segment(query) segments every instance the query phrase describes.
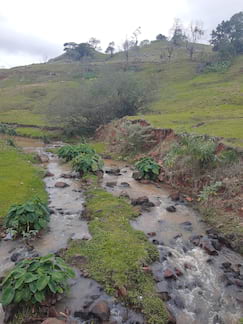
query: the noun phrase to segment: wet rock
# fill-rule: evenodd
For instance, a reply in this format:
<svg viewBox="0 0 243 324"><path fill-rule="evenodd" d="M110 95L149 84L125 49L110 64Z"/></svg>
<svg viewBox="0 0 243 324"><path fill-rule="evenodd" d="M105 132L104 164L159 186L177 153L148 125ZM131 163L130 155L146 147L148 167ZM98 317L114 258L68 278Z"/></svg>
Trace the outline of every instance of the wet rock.
<svg viewBox="0 0 243 324"><path fill-rule="evenodd" d="M164 278L167 279L176 279L175 273L170 269L168 268L169 269L165 269L163 273L164 274Z"/></svg>
<svg viewBox="0 0 243 324"><path fill-rule="evenodd" d="M225 262L221 264L224 269L230 269L232 264L229 262Z"/></svg>
<svg viewBox="0 0 243 324"><path fill-rule="evenodd" d="M106 173L112 175L117 176L121 175L120 170L119 168L115 168L113 169L109 169L105 171Z"/></svg>
<svg viewBox="0 0 243 324"><path fill-rule="evenodd" d="M65 188L69 186L70 185L64 182L57 182L56 184L55 182L55 187L60 188Z"/></svg>
<svg viewBox="0 0 243 324"><path fill-rule="evenodd" d="M184 228L183 229L188 231L192 231L192 223L188 221L180 223L180 226Z"/></svg>
<svg viewBox="0 0 243 324"><path fill-rule="evenodd" d="M50 214L55 214L55 210L53 209L49 209Z"/></svg>
<svg viewBox="0 0 243 324"><path fill-rule="evenodd" d="M143 196L136 199L133 199L132 201L132 205L136 206L137 205L141 205L149 203L149 200L147 196Z"/></svg>
<svg viewBox="0 0 243 324"><path fill-rule="evenodd" d="M165 209L169 212L176 212L176 207L174 206L169 206Z"/></svg>
<svg viewBox="0 0 243 324"><path fill-rule="evenodd" d="M111 187L112 188L116 186L117 184L117 182L113 181L111 182L107 182L106 185L107 187Z"/></svg>
<svg viewBox="0 0 243 324"><path fill-rule="evenodd" d="M147 235L151 237L156 236L156 232L151 232L147 233Z"/></svg>
<svg viewBox="0 0 243 324"><path fill-rule="evenodd" d="M189 241L194 245L197 246L199 246L202 236L203 235L193 235L189 237Z"/></svg>
<svg viewBox="0 0 243 324"><path fill-rule="evenodd" d="M180 193L178 192L174 192L170 194L169 197L172 201L179 201L180 199Z"/></svg>
<svg viewBox="0 0 243 324"><path fill-rule="evenodd" d="M109 320L110 314L110 310L109 306L107 302L103 300L99 301L92 307L90 313L99 319L103 321L105 321Z"/></svg>
<svg viewBox="0 0 243 324"><path fill-rule="evenodd" d="M59 320L56 318L50 318L46 319L46 320L41 323L43 324L64 324L67 322L60 320Z"/></svg>
<svg viewBox="0 0 243 324"><path fill-rule="evenodd" d="M222 244L216 239L212 239L211 242L214 248L219 251L222 249Z"/></svg>
<svg viewBox="0 0 243 324"><path fill-rule="evenodd" d="M168 317L168 321L167 324L176 324L176 318L172 312L171 313L170 308L169 310L167 306Z"/></svg>
<svg viewBox="0 0 243 324"><path fill-rule="evenodd" d="M66 179L76 178L75 177L75 175L71 173L67 173L67 174L64 173L59 176Z"/></svg>
<svg viewBox="0 0 243 324"><path fill-rule="evenodd" d="M155 245L160 245L160 242L158 240L154 239L153 238L152 243Z"/></svg>
<svg viewBox="0 0 243 324"><path fill-rule="evenodd" d="M169 296L169 291L170 293L169 287L167 281L160 281L162 282L158 282L156 285L156 290L159 294L163 294L163 293L167 294L168 299L167 297L166 300L166 301L170 299Z"/></svg>
<svg viewBox="0 0 243 324"><path fill-rule="evenodd" d="M234 282L235 285L241 288L243 288L243 280L237 279L235 279Z"/></svg>
<svg viewBox="0 0 243 324"><path fill-rule="evenodd" d="M135 172L133 172L132 176L135 180L139 181L137 180L142 180L143 177L141 172L137 171Z"/></svg>
<svg viewBox="0 0 243 324"><path fill-rule="evenodd" d="M175 272L176 276L182 276L183 274L183 273L179 268L175 268Z"/></svg>
<svg viewBox="0 0 243 324"><path fill-rule="evenodd" d="M218 253L214 247L213 247L212 243L207 237L203 237L200 242L200 247L204 249L209 255L218 255Z"/></svg>
<svg viewBox="0 0 243 324"><path fill-rule="evenodd" d="M52 177L55 175L49 171L46 171L44 175L44 177Z"/></svg>
<svg viewBox="0 0 243 324"><path fill-rule="evenodd" d="M12 262L16 262L19 258L21 255L19 252L15 252L17 253L13 253L10 258L10 259Z"/></svg>
<svg viewBox="0 0 243 324"><path fill-rule="evenodd" d="M128 188L130 187L130 184L126 182L121 182L120 185L121 187Z"/></svg>
<svg viewBox="0 0 243 324"><path fill-rule="evenodd" d="M243 292L241 291L237 291L234 295L234 296L239 302L243 303Z"/></svg>
<svg viewBox="0 0 243 324"><path fill-rule="evenodd" d="M184 262L184 268L190 270L196 270L196 267L195 266L191 264L186 262L185 264Z"/></svg>
<svg viewBox="0 0 243 324"><path fill-rule="evenodd" d="M126 191L122 191L119 196L119 197L124 198L130 199L130 198L127 192Z"/></svg>
<svg viewBox="0 0 243 324"><path fill-rule="evenodd" d="M176 296L173 301L176 307L180 309L184 309L185 308L185 304L183 300L180 296Z"/></svg>

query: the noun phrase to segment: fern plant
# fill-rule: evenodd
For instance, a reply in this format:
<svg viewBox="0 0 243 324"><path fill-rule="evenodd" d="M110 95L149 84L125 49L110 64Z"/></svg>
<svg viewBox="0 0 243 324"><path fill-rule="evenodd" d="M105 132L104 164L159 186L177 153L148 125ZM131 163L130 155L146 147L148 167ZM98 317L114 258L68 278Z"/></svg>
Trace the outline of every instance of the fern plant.
<svg viewBox="0 0 243 324"><path fill-rule="evenodd" d="M60 258L53 255L49 255L42 257L38 257L21 261L14 267L4 279L1 285L2 287L1 303L4 305L24 303L30 303L34 304L42 302L49 297L59 294L63 294L67 289L67 280L75 276L74 271Z"/></svg>
<svg viewBox="0 0 243 324"><path fill-rule="evenodd" d="M89 154L82 153L84 154L80 154L74 158L72 162L72 166L75 171L80 173L80 175L84 175L90 172L96 172L100 170L102 170L104 164L102 159L101 158L98 154L93 154L87 153Z"/></svg>
<svg viewBox="0 0 243 324"><path fill-rule="evenodd" d="M158 177L160 171L160 167L157 162L153 159L149 157L145 157L136 162L135 166L139 171L141 173L141 177L145 179L154 180Z"/></svg>
<svg viewBox="0 0 243 324"><path fill-rule="evenodd" d="M218 181L216 182L204 187L202 191L200 192L198 197L199 197L198 201L206 201L210 198L209 197L217 195L217 191L219 190L222 185L222 182L220 181Z"/></svg>
<svg viewBox="0 0 243 324"><path fill-rule="evenodd" d="M9 210L5 220L4 224L7 229L14 237L19 235L23 237L27 237L32 236L38 233L42 229L46 228L48 224L49 220L49 210L46 204L41 201L38 197L37 197L32 200L25 202L27 203L13 205Z"/></svg>

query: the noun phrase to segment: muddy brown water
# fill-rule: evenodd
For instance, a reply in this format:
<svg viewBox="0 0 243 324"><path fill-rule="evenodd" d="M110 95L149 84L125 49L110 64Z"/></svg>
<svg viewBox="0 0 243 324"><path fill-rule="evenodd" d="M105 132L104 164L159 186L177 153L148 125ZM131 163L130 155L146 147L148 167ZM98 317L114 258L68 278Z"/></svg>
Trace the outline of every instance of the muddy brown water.
<svg viewBox="0 0 243 324"><path fill-rule="evenodd" d="M117 196L125 191L132 199L145 196L156 205L149 211L143 211L137 219L131 222L132 227L145 233L156 232L155 236L147 239L155 240L160 254L160 261L151 266L156 280L156 289L160 292L166 292L168 298L167 305L176 318L178 324L238 324L239 319L243 316L243 303L239 303L239 298L243 300L242 289L233 285L226 286L223 279L224 272L222 268L222 262L230 262L233 266L242 265L242 257L225 247L220 251L218 256L209 256L201 248L192 246L188 240L192 233L204 235L206 228L199 215L189 207L182 203L176 205L176 212L170 213L166 211L166 207L174 204L168 197L168 190L153 184L141 184L132 178L132 169L125 163L105 160L105 171L114 168L121 169L120 175L116 176L104 173L103 186L106 190ZM63 164L53 153L48 153L45 149L62 144L46 145L38 141L19 137L16 142L27 152L35 152L47 156L49 161L43 165L55 176L45 178L46 188L49 195L49 206L53 211L48 230L32 243L33 248L26 246L23 241L1 240L0 245L0 275L15 265L11 260L12 254L19 254L22 258L38 254L43 255L57 252L60 248L65 248L69 239L91 239L86 222L80 216L83 209L84 197L80 187L80 182L78 178L65 179L60 176L64 173L70 173L69 165ZM111 319L119 323L144 323L141 315L135 313L116 302L114 298L105 294L101 286L93 280L85 278L76 270L76 278L70 281L71 289L69 294L58 303L57 309L63 312L67 307L73 315L78 316L94 302L103 299L109 303L111 310ZM163 274L165 269L175 267L180 269L183 275L174 280L165 280ZM65 188L55 188L55 182L62 181L69 185ZM107 186L106 182L114 182L117 184L112 188ZM89 321L79 318L77 323L89 323ZM191 269L184 269L185 263L191 264ZM181 226L185 222L191 222L189 227Z"/></svg>
<svg viewBox="0 0 243 324"><path fill-rule="evenodd" d="M223 263L230 262L234 268L241 269L241 279L243 279L243 261L242 257L228 248L224 247L218 252L218 256L210 256L202 249L191 244L188 239L193 234L205 235L206 226L197 213L191 208L184 203L178 203L172 202L169 196L168 190L155 184L142 184L136 181L132 177L133 170L126 163L107 160L105 164L105 171L116 168L120 169L120 175L112 175L105 172L103 180L103 187L114 195L118 196L125 193L132 199L143 196L147 196L155 205L150 211L142 211L141 215L131 223L134 228L147 234L154 232L156 235L149 239L156 242L160 255L160 261L153 264L152 269L157 282L156 286L158 291L166 292L168 297L167 305L176 318L178 324L238 324L240 319L243 315L243 287L232 285L226 286L224 279L225 272L222 266ZM178 268L184 275L178 276L176 280L165 280L163 274L166 269L173 269ZM171 213L165 209L173 204L176 208L176 212ZM189 264L191 269L185 269L185 264ZM186 222L189 222L190 226L181 225ZM117 185L110 187L112 182Z"/></svg>

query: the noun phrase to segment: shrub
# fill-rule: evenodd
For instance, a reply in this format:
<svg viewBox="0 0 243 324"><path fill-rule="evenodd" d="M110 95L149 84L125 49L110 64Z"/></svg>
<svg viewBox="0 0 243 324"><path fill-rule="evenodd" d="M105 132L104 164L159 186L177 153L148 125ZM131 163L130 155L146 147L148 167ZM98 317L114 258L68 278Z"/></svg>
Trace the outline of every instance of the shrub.
<svg viewBox="0 0 243 324"><path fill-rule="evenodd" d="M10 127L7 125L0 123L0 133L3 134L9 135L12 136L16 136L17 134L14 128Z"/></svg>
<svg viewBox="0 0 243 324"><path fill-rule="evenodd" d="M215 163L218 159L215 153L216 148L216 144L213 139L207 139L201 136L195 135L182 134L179 143L173 146L171 150L167 155L164 160L165 165L170 166L168 167L173 167L178 157L185 156L189 159L189 161L193 167L199 167L199 169L206 168L215 165Z"/></svg>
<svg viewBox="0 0 243 324"><path fill-rule="evenodd" d="M29 236L36 235L39 231L47 226L49 219L49 210L46 204L45 204L38 198L34 199L26 202L27 203L13 205L9 210L5 220L5 226L9 232L10 232L14 235L20 235L28 238Z"/></svg>
<svg viewBox="0 0 243 324"><path fill-rule="evenodd" d="M59 158L63 158L66 162L70 161L80 154L83 153L90 154L94 154L96 153L94 149L89 146L88 144L82 143L83 144L75 145L66 145L62 147L58 150L58 156Z"/></svg>
<svg viewBox="0 0 243 324"><path fill-rule="evenodd" d="M219 159L221 163L226 165L230 165L234 163L239 161L239 157L238 154L235 150L229 149L224 151L219 155Z"/></svg>
<svg viewBox="0 0 243 324"><path fill-rule="evenodd" d="M155 180L159 174L160 170L160 166L158 165L156 161L149 157L145 157L145 158L140 159L135 165L138 170L140 171L142 178L146 179Z"/></svg>
<svg viewBox="0 0 243 324"><path fill-rule="evenodd" d="M95 153L86 153L88 154L82 153L75 157L72 162L72 166L75 171L80 173L82 175L86 174L90 172L95 172L101 170L102 170L104 163L103 165L103 161L99 155Z"/></svg>
<svg viewBox="0 0 243 324"><path fill-rule="evenodd" d="M65 263L62 259L53 255L46 255L48 256L28 259L19 262L9 274L5 278L2 283L2 289L1 302L3 305L16 304L23 302L30 303L41 303L47 298L54 295L64 293L67 288L67 280L75 275L73 270L68 266Z"/></svg>
<svg viewBox="0 0 243 324"><path fill-rule="evenodd" d="M147 148L149 148L154 145L156 141L154 140L153 136L154 135L150 133L152 128L148 126L142 126L138 123L134 124L130 121L128 120L124 120L121 126L121 129L118 135L119 141L119 150L122 154L127 155L127 154L134 155L145 150Z"/></svg>
<svg viewBox="0 0 243 324"><path fill-rule="evenodd" d="M207 201L210 196L213 196L217 195L217 192L222 185L222 182L220 181L218 181L214 183L204 187L202 191L200 192L199 197L199 201Z"/></svg>

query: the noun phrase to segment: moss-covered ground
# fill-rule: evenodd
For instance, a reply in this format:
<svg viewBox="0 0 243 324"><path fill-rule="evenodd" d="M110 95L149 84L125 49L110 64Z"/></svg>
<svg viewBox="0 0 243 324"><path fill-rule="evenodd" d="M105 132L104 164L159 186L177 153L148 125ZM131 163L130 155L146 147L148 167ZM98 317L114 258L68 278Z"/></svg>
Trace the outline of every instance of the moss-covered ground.
<svg viewBox="0 0 243 324"><path fill-rule="evenodd" d="M42 173L40 169L39 169L31 163L32 157L28 155L13 147L7 145L4 141L0 140L0 222L2 222L1 220L6 214L10 206L16 203L22 203L27 200L35 196L39 197L45 201L47 201L47 195L42 177Z"/></svg>
<svg viewBox="0 0 243 324"><path fill-rule="evenodd" d="M119 296L121 300L131 307L142 312L146 318L146 322L150 324L162 324L167 323L167 312L163 303L155 291L154 285L154 281L151 274L143 270L142 268L158 258L158 254L157 250L152 244L148 242L144 233L134 230L131 226L129 221L138 215L138 211L123 199L116 197L93 184L86 192L87 215L89 219L89 229L92 236L92 240L86 242L82 241L71 241L66 254L67 261L71 260L73 256L81 255L87 257L88 263L80 267L85 267L91 277L101 283L108 294Z"/></svg>

